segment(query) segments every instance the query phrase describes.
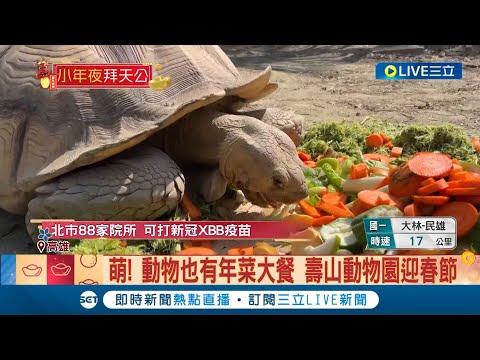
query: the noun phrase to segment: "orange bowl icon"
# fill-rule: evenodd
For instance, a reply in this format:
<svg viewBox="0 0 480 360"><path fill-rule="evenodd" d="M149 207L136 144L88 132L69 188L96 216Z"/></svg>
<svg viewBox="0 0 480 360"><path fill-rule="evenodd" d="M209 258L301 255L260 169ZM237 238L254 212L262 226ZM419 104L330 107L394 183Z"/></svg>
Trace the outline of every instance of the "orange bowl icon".
<svg viewBox="0 0 480 360"><path fill-rule="evenodd" d="M25 276L30 277L35 277L40 275L42 271L42 268L34 264L31 264L22 268L22 272L23 272Z"/></svg>
<svg viewBox="0 0 480 360"><path fill-rule="evenodd" d="M92 279L85 279L84 281L80 281L79 284L80 285L96 285L100 284L96 281Z"/></svg>
<svg viewBox="0 0 480 360"><path fill-rule="evenodd" d="M51 270L54 275L57 276L66 276L70 273L71 269L71 267L63 263L61 263L51 266Z"/></svg>

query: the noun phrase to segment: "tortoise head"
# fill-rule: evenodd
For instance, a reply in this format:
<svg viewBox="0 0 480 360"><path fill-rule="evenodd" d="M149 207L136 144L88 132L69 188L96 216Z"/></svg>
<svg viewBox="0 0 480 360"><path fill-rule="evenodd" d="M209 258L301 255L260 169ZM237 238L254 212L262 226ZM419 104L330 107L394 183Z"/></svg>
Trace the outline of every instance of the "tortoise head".
<svg viewBox="0 0 480 360"><path fill-rule="evenodd" d="M236 143L232 147L229 155L226 176L237 188L243 191L248 200L257 205L264 206L268 204L277 208L281 203L288 204L294 203L306 197L307 191L303 169L303 164L298 157L296 148L292 140L282 131L257 119L250 118L249 122L238 135Z"/></svg>

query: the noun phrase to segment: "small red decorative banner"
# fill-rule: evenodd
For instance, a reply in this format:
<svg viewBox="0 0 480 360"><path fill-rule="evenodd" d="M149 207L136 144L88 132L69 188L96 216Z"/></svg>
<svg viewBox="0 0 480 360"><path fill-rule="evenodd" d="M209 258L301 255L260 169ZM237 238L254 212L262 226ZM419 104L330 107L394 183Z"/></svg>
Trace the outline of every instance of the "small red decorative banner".
<svg viewBox="0 0 480 360"><path fill-rule="evenodd" d="M149 88L149 82L152 78L152 65L134 64L53 64L53 71L56 76L56 88L51 88L52 91L58 88Z"/></svg>

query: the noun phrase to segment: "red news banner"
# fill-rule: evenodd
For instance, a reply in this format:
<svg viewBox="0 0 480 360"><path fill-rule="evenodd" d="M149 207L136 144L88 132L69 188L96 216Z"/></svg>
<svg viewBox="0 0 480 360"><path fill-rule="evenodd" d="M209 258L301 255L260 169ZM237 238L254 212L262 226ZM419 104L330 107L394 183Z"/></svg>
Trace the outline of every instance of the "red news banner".
<svg viewBox="0 0 480 360"><path fill-rule="evenodd" d="M42 229L48 229L52 239L83 239L106 238L137 239L192 239L229 240L242 239L246 240L259 239L290 239L295 232L295 224L283 221L259 221L245 222L223 221L167 221L163 222L151 221L131 222L133 221L104 222L64 221L60 222L50 221L42 221Z"/></svg>
<svg viewBox="0 0 480 360"><path fill-rule="evenodd" d="M245 284L249 285L282 284L393 284L480 284L480 260L468 264L463 261L462 256L370 256L366 255L338 256L150 256L126 256L66 255L57 257L64 263L67 257L72 257L70 266L75 269L70 273L75 276L74 284ZM289 239L294 233L294 224L285 221L231 222L226 221L212 222L201 221L155 222L95 222L42 220L42 229L53 239L93 239L102 237L124 239L209 239L216 240ZM85 256L94 258L85 261ZM98 266L85 265L94 263Z"/></svg>
<svg viewBox="0 0 480 360"><path fill-rule="evenodd" d="M53 74L51 74L51 90L56 90L60 88L149 88L149 82L152 78L152 66L140 64L78 64L53 64Z"/></svg>
<svg viewBox="0 0 480 360"><path fill-rule="evenodd" d="M461 261L461 256L285 256L151 256L147 255L127 256L86 255L16 255L16 285L93 285L97 284L116 285L202 285L206 284L259 285L314 285L318 284L343 285L413 285L480 284L480 262L466 264Z"/></svg>

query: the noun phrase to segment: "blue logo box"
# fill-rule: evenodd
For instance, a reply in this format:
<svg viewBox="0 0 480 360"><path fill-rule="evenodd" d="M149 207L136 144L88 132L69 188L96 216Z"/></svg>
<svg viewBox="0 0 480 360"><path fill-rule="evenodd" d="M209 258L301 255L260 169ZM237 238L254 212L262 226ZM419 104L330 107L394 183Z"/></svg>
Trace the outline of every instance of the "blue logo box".
<svg viewBox="0 0 480 360"><path fill-rule="evenodd" d="M376 79L379 80L457 80L462 79L462 63L454 62L385 62L376 64Z"/></svg>

